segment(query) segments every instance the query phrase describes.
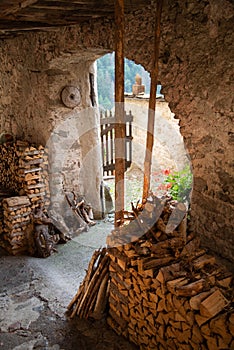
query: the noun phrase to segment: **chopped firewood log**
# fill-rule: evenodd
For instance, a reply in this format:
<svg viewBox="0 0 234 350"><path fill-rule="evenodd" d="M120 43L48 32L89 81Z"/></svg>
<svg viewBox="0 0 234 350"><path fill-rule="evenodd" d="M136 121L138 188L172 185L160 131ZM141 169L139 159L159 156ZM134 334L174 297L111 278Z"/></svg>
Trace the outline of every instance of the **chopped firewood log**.
<svg viewBox="0 0 234 350"><path fill-rule="evenodd" d="M162 267L161 267L156 277L156 278L160 283L164 283L170 280L172 280L178 277L182 277L187 275L187 272L183 270L180 263L176 263L168 266Z"/></svg>
<svg viewBox="0 0 234 350"><path fill-rule="evenodd" d="M186 285L181 286L177 286L175 289L175 294L179 296L193 296L199 293L205 289L207 284L205 280L203 279L201 279L199 280Z"/></svg>
<svg viewBox="0 0 234 350"><path fill-rule="evenodd" d="M216 281L218 285L224 288L229 288L233 285L232 284L234 281L233 282L233 277L231 273L227 271L225 273L225 271L220 274L221 275L216 276Z"/></svg>
<svg viewBox="0 0 234 350"><path fill-rule="evenodd" d="M178 203L174 209L171 214L168 222L166 226L166 233L172 233L178 226L181 223L185 216L187 211L186 206L182 203Z"/></svg>
<svg viewBox="0 0 234 350"><path fill-rule="evenodd" d="M193 265L195 268L196 269L202 269L205 265L210 264L215 264L216 259L214 258L216 257L212 256L205 254L206 255L201 255L203 256L196 258L198 259L193 260Z"/></svg>
<svg viewBox="0 0 234 350"><path fill-rule="evenodd" d="M155 243L157 244L152 244L152 246L150 248L151 251L156 253L161 250L168 249L172 249L181 248L184 246L184 242L182 237L173 237L173 238L165 240L161 242Z"/></svg>
<svg viewBox="0 0 234 350"><path fill-rule="evenodd" d="M186 255L190 255L191 254L199 248L200 244L200 239L199 237L195 237L195 238L186 244L183 249L180 255L181 255L181 257Z"/></svg>
<svg viewBox="0 0 234 350"><path fill-rule="evenodd" d="M95 305L94 311L92 315L93 318L98 319L102 318L106 308L108 297L109 292L108 291L108 284L109 276L107 273L106 275L102 281L97 295L97 299Z"/></svg>
<svg viewBox="0 0 234 350"><path fill-rule="evenodd" d="M169 264L174 258L170 256L166 256L168 257L160 258L156 258L152 257L146 258L139 260L139 265L137 266L141 266L142 271L147 270Z"/></svg>
<svg viewBox="0 0 234 350"><path fill-rule="evenodd" d="M201 316L211 318L209 317L213 317L216 315L221 311L227 306L229 302L228 301L224 296L220 290L216 290L209 296L204 300L201 302L200 307L200 312Z"/></svg>
<svg viewBox="0 0 234 350"><path fill-rule="evenodd" d="M209 291L203 292L192 297L189 302L190 306L193 310L199 310L200 308L201 302L208 296L214 292L214 289L210 289Z"/></svg>

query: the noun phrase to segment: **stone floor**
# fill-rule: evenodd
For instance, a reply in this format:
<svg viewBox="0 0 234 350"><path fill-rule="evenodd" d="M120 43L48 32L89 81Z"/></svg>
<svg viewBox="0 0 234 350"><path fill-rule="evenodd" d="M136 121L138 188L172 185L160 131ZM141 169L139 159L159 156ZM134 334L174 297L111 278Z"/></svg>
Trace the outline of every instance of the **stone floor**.
<svg viewBox="0 0 234 350"><path fill-rule="evenodd" d="M6 256L2 250L0 254L0 350L63 350L133 350L137 348L113 332L104 321L81 320L77 319L71 320L65 316L66 308L76 292L80 283L83 279L87 267L94 250L105 245L106 236L112 229L111 223L101 221L87 232L82 233L64 245L57 245L58 252L45 259L41 259L23 256L19 257Z"/></svg>

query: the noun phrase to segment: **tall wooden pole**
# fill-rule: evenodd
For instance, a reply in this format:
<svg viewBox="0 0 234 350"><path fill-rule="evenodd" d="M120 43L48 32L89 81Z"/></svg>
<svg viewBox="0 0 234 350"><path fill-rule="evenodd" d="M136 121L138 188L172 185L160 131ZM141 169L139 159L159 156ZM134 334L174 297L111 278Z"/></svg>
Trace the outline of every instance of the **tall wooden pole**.
<svg viewBox="0 0 234 350"><path fill-rule="evenodd" d="M123 217L124 203L124 183L125 161L125 128L124 105L124 0L115 0L115 24L116 28L115 33L115 40L116 44L115 51L115 227L121 225Z"/></svg>
<svg viewBox="0 0 234 350"><path fill-rule="evenodd" d="M147 199L150 187L150 181L152 158L152 154L154 139L154 127L155 119L156 101L156 97L158 74L159 47L160 41L160 24L162 8L162 4L163 0L157 0L156 16L155 23L155 27L154 50L154 56L152 59L153 64L152 69L150 73L151 77L150 96L149 102L148 117L147 136L145 157L144 168L144 173L143 198L143 203Z"/></svg>

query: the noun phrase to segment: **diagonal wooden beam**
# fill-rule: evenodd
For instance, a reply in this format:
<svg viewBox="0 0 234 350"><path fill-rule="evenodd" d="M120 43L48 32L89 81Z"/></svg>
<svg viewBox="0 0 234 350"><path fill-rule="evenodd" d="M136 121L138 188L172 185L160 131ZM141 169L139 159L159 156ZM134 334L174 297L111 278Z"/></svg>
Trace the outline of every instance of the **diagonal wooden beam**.
<svg viewBox="0 0 234 350"><path fill-rule="evenodd" d="M115 227L120 226L123 220L124 200L124 183L125 161L125 128L124 105L124 0L115 0L115 27L116 25L115 34L115 103Z"/></svg>
<svg viewBox="0 0 234 350"><path fill-rule="evenodd" d="M151 78L150 95L148 113L147 137L146 144L146 148L144 166L144 178L143 191L142 202L144 203L147 199L150 187L150 181L152 158L152 154L154 139L155 109L156 111L156 97L158 74L159 49L160 39L160 25L162 8L162 4L163 0L157 0L155 24L154 52L152 60L153 64L152 69L150 73Z"/></svg>
<svg viewBox="0 0 234 350"><path fill-rule="evenodd" d="M9 1L3 0L1 4L0 5L1 13L1 17L7 16L12 14L16 14L16 13L21 11L21 10L38 2L38 0L11 0Z"/></svg>

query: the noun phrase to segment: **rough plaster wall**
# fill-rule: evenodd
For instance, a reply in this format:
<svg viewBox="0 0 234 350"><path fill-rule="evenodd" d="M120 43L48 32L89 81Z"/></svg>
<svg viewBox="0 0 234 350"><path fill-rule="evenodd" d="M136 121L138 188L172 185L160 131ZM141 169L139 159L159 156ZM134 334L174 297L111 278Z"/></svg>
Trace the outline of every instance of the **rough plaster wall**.
<svg viewBox="0 0 234 350"><path fill-rule="evenodd" d="M172 112L180 119L181 132L192 161L195 180L192 202L192 226L201 236L204 243L226 258L234 259L233 228L233 112L233 49L233 3L227 0L177 0L164 0L160 62L160 81L163 87L163 92ZM1 117L6 120L12 115L30 136L38 127L38 123L32 125L32 121L36 118L43 120L50 118L49 106L55 102L48 97L48 80L52 79L52 86L54 78L46 72L58 58L68 60L79 52L84 60L95 59L99 56L114 49L113 38L113 20L105 19L63 29L51 33L27 34L19 38L3 41L0 50L2 77L1 96L3 100ZM146 9L129 15L126 24L126 57L142 64L146 69L150 70L153 39L153 22L152 9ZM20 126L18 133L23 132Z"/></svg>
<svg viewBox="0 0 234 350"><path fill-rule="evenodd" d="M32 142L46 144L50 147L51 163L51 181L52 207L57 213L62 215L64 211L69 212L68 204L64 199L64 191L76 190L80 195L85 195L86 200L92 204L96 216L100 217L102 209L100 198L100 186L102 179L101 156L97 146L100 141L98 129L98 109L91 107L89 73L95 73L95 66L88 56L67 54L56 57L56 48L52 45L52 49L55 59L51 61L50 45L39 37L31 35L3 41L0 49L2 62L1 69L1 131L10 131L18 138L24 138ZM76 107L71 109L63 105L60 98L62 89L68 85L79 87L82 102ZM95 180L90 179L93 173Z"/></svg>
<svg viewBox="0 0 234 350"><path fill-rule="evenodd" d="M152 172L159 172L165 169L182 170L188 161L187 155L184 146L183 139L179 131L178 120L174 119L174 115L170 110L167 102L162 99L157 99L154 134L154 144L152 156ZM132 148L133 156L133 161L140 169L144 169L144 163L147 129L148 107L148 98L138 97L139 98L125 97L125 111L132 111L133 119L132 128L133 136Z"/></svg>

